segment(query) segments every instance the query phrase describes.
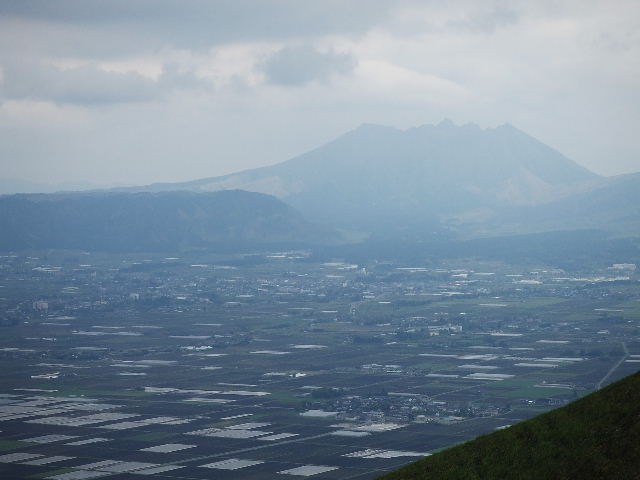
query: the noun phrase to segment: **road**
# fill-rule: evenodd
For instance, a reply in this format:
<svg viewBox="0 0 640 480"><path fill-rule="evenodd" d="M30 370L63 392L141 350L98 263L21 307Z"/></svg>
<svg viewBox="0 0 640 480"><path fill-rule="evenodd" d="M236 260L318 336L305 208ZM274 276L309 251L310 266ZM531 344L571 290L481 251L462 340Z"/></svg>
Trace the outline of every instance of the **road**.
<svg viewBox="0 0 640 480"><path fill-rule="evenodd" d="M612 367L605 375L596 385L596 390L601 389L603 384L613 373L629 356L629 352L625 343L621 342L624 353L623 357L619 361L615 363Z"/></svg>

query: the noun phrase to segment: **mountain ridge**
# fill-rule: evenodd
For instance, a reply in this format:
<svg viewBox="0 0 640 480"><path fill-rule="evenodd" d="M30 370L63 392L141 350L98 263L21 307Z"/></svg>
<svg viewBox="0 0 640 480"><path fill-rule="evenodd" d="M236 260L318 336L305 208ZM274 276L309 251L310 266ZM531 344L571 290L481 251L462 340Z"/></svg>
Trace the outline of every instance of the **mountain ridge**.
<svg viewBox="0 0 640 480"><path fill-rule="evenodd" d="M457 126L448 119L437 125L424 125L404 130L375 124L364 124L319 147L278 164L221 176L179 183L168 183L86 192L93 195L109 193L165 193L179 191L206 194L228 191L247 191L278 198L290 207L291 231L296 238L318 239L321 245L330 237L350 236L348 243L366 238L386 242L392 239L420 242L426 239L457 241L507 236L516 239L521 235L568 231L600 231L612 237L640 237L640 174L600 177L510 124L484 129L475 124ZM66 198L67 193L59 193L57 198ZM302 228L306 221L312 228Z"/></svg>
<svg viewBox="0 0 640 480"><path fill-rule="evenodd" d="M639 479L640 455L640 371L556 410L551 411L505 429L481 436L468 442L442 451L401 468L395 472L382 476L378 480L457 480L550 479L567 480L591 478L596 479Z"/></svg>
<svg viewBox="0 0 640 480"><path fill-rule="evenodd" d="M203 178L186 182L172 183L160 183L152 184L142 187L128 187L132 188L161 188L168 187L173 188L177 185L198 187L207 186L210 182L224 180L244 174L252 175L271 170L281 170L297 163L325 150L355 137L358 140L372 140L382 133L393 136L396 141L408 136L417 137L424 133L469 132L476 134L486 134L504 136L502 132L507 132L507 135L516 136L527 141L532 141L550 151L555 152L565 163L570 162L573 168L582 172L584 179L591 178L598 178L599 176L572 161L510 124L506 123L496 127L483 129L476 124L470 123L458 127L451 121L446 119L436 125L423 125L402 130L394 127L368 123L363 124L356 128L341 135L335 139L301 154L284 161L275 164L223 175ZM353 162L353 158L348 160Z"/></svg>
<svg viewBox="0 0 640 480"><path fill-rule="evenodd" d="M330 243L340 239L338 232L306 221L299 212L274 197L252 192L235 191L205 193L183 192L140 192L136 193L108 192L10 195L0 197L0 250L13 251L28 249L81 249L103 251L177 251L193 249L215 249L227 251L245 248L253 250L273 245L304 245Z"/></svg>
<svg viewBox="0 0 640 480"><path fill-rule="evenodd" d="M323 145L281 163L226 175L173 184L154 184L136 189L154 191L177 189L208 191L240 189L274 195L298 209L311 220L368 230L401 224L437 225L441 222L481 207L494 210L514 205L536 205L553 201L590 188L603 179L510 124L484 129L474 124L458 126L446 120L437 125L424 125L403 130L374 124L364 124Z"/></svg>

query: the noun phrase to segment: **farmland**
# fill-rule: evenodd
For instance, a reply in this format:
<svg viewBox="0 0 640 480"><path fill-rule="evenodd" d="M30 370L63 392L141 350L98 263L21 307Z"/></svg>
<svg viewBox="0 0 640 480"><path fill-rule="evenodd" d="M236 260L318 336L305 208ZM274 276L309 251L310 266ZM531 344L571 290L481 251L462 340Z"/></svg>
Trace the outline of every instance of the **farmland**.
<svg viewBox="0 0 640 480"><path fill-rule="evenodd" d="M91 255L80 252L35 252L28 256L0 257L0 472L11 478L87 479L91 478L236 479L286 478L371 479L439 450L513 424L565 404L633 372L640 368L640 294L636 269L626 264L606 268L586 265L579 271L563 271L548 265L516 265L474 260L406 265L380 261L356 266L342 261L320 262L305 252L280 252L262 255Z"/></svg>

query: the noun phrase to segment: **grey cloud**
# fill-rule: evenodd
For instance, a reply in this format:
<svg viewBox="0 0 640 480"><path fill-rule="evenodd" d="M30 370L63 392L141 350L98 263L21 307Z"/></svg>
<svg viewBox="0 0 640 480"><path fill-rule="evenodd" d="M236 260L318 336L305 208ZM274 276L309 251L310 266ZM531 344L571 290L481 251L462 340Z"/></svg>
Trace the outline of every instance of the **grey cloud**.
<svg viewBox="0 0 640 480"><path fill-rule="evenodd" d="M103 71L92 66L83 66L71 69L62 70L50 65L33 62L8 62L3 67L3 93L6 99L27 99L52 101L57 103L90 104L120 103L152 100L157 94L156 85L154 81L136 73L119 73Z"/></svg>
<svg viewBox="0 0 640 480"><path fill-rule="evenodd" d="M201 87L205 85L192 74L180 72L173 67L167 67L157 81L133 72L122 73L105 71L89 65L68 69L62 69L39 62L11 61L3 65L2 93L6 99L25 99L51 101L60 104L71 104L94 105L139 102L150 101L173 89Z"/></svg>
<svg viewBox="0 0 640 480"><path fill-rule="evenodd" d="M404 5L414 4L417 0L352 0L348 2L341 0L305 1L293 0L135 0L111 0L107 1L87 0L5 0L0 3L0 17L10 21L35 22L39 25L54 26L63 31L51 46L43 40L41 32L35 29L28 41L37 43L37 48L45 50L83 52L87 55L115 56L120 53L156 49L168 44L179 48L196 49L224 43L295 38L306 38L328 34L355 34L364 33L374 26L388 24L393 13ZM83 42L78 42L78 35L82 36ZM112 41L105 41L108 36Z"/></svg>
<svg viewBox="0 0 640 480"><path fill-rule="evenodd" d="M300 47L284 48L273 55L263 64L263 69L267 79L270 83L282 85L303 85L315 81L325 81L333 74L346 74L352 71L356 64L355 60L351 55L332 52L322 53L310 46L302 46Z"/></svg>
<svg viewBox="0 0 640 480"><path fill-rule="evenodd" d="M211 82L198 77L191 71L186 71L180 70L175 64L164 64L162 73L157 80L158 88L166 92L173 90L206 90L211 89L213 86Z"/></svg>
<svg viewBox="0 0 640 480"><path fill-rule="evenodd" d="M403 126L437 122L444 117L493 125L510 121L599 172L612 174L638 170L639 149L636 135L638 120L638 1L616 1L616 6L573 0L530 2L523 0L460 0L452 3L433 0L200 0L0 0L0 66L3 70L5 96L98 106L118 102L116 108L68 109L10 103L0 107L0 167L7 175L44 180L50 175L62 181L70 175L101 182L149 183L210 176L274 163L318 145L364 121ZM175 91L215 87L196 75L169 65L156 81L133 73L108 73L97 67L116 57L124 66L138 58L150 65L170 60L222 80L214 95L174 96ZM308 59L294 54L303 45L347 46L372 73L356 81L328 82L332 74L349 73L350 60L312 51ZM446 103L425 94L431 77L453 79L469 93L468 99ZM272 85L297 85L315 81L313 90L266 88L247 72L256 56L275 45L289 47L255 65ZM73 59L92 66L63 71L50 65L61 59ZM11 58L29 59L31 64L8 63ZM236 43L238 48L219 48L214 47Z"/></svg>
<svg viewBox="0 0 640 480"><path fill-rule="evenodd" d="M448 22L448 27L457 30L477 34L490 34L501 28L507 27L515 24L519 21L520 15L517 11L510 7L501 4L493 7L491 9L468 14L462 19Z"/></svg>

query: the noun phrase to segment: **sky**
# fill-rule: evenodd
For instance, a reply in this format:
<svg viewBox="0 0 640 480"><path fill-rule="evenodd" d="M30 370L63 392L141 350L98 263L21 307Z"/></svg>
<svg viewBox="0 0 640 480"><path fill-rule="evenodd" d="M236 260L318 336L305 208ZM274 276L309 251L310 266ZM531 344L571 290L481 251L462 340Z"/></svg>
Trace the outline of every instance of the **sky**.
<svg viewBox="0 0 640 480"><path fill-rule="evenodd" d="M461 125L472 121L485 129L509 122L599 174L612 175L640 171L640 24L640 2L633 0L444 1L414 0L41 0L0 0L0 178L14 178L44 183L83 182L99 185L129 185L192 180L277 163L316 147L366 122L403 128L438 123L446 117Z"/></svg>

